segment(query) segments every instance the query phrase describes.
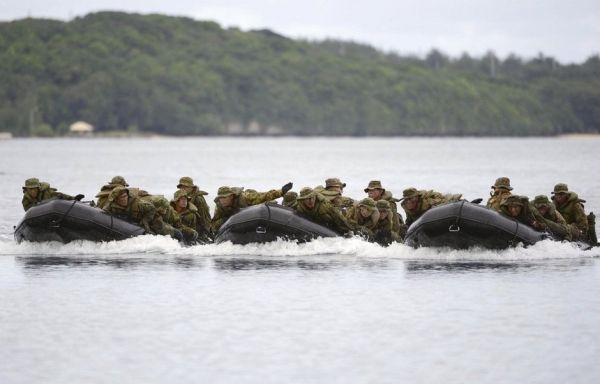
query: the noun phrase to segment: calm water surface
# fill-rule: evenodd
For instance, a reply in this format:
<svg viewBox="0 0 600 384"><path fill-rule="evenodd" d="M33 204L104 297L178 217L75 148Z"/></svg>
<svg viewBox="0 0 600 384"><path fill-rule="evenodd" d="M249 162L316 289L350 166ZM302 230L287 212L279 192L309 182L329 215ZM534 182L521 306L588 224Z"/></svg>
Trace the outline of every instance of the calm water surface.
<svg viewBox="0 0 600 384"><path fill-rule="evenodd" d="M600 212L600 179L593 173L600 168L599 140L581 139L167 139L93 140L77 139L0 141L0 383L195 383L200 382L293 383L597 383L600 379L600 250L582 251L568 244L547 242L506 251L409 249L401 245L384 248L355 239L324 239L301 245L283 242L255 246L212 245L183 248L168 238L148 236L113 243L14 244L11 229L22 216L20 187L26 178L37 176L68 193L92 196L113 176L120 173L133 185L171 197L180 176L189 175L212 195L220 185L237 185L266 190L294 180L296 190L322 183L326 177L338 176L348 183L347 194L359 198L369 180L378 179L397 196L406 186L462 193L468 198L486 197L496 176L510 176L516 193L530 195L549 193L556 182L565 182L587 200L586 209Z"/></svg>

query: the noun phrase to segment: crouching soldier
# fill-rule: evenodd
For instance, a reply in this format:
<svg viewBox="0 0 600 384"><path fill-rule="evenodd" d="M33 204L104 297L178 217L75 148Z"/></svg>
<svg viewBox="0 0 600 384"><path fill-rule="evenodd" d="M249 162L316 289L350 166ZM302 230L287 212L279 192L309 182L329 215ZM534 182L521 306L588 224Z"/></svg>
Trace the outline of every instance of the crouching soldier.
<svg viewBox="0 0 600 384"><path fill-rule="evenodd" d="M122 176L114 176L111 181L101 187L101 189L95 197L98 199L96 205L96 206L101 208L105 206L108 201L108 198L113 189L118 186L129 187L129 185Z"/></svg>
<svg viewBox="0 0 600 384"><path fill-rule="evenodd" d="M424 213L430 209L438 205L444 204L449 202L458 201L462 198L462 194L450 194L444 195L438 192L431 190L427 191L423 190L418 190L415 188L408 188L403 191L403 196L401 204L406 214L406 227L410 226L415 221Z"/></svg>
<svg viewBox="0 0 600 384"><path fill-rule="evenodd" d="M534 208L535 208L534 215L538 220L542 219L547 231L560 240L566 240L570 241L572 237L569 231L565 220L560 213L556 209L553 203L544 195L537 195L532 202ZM538 215L535 214L536 210Z"/></svg>
<svg viewBox="0 0 600 384"><path fill-rule="evenodd" d="M242 188L223 186L218 189L217 196L214 200L216 204L214 215L212 219L212 229L215 234L228 218L239 211L240 209L270 201L282 197L292 188L293 184L291 182L286 184L280 189L261 193L251 189L245 190Z"/></svg>
<svg viewBox="0 0 600 384"><path fill-rule="evenodd" d="M146 233L150 234L155 233L151 230L150 225L154 217L156 211L153 204L138 197L130 196L129 190L125 187L121 186L117 186L110 193L107 204L102 209L113 215L133 222L143 227Z"/></svg>
<svg viewBox="0 0 600 384"><path fill-rule="evenodd" d="M565 220L573 241L581 240L582 241L588 241L589 239L588 233L589 227L588 218L585 213L583 204L585 201L580 199L576 193L568 190L567 184L561 183L555 185L554 190L550 193L555 196L551 197L554 202L557 210L558 210Z"/></svg>
<svg viewBox="0 0 600 384"><path fill-rule="evenodd" d="M186 176L180 178L177 188L185 191L189 202L197 208L197 225L195 229L198 233L200 239L204 242L211 241L213 237L211 225L211 218L209 208L204 196L208 195L208 193L199 189L194 183L191 177Z"/></svg>
<svg viewBox="0 0 600 384"><path fill-rule="evenodd" d="M85 195L79 194L74 197L57 191L56 189L51 187L48 183L40 182L38 178L30 178L25 181L25 184L22 188L23 192L22 205L25 211L26 211L34 205L40 202L54 198L69 200L75 200L80 201Z"/></svg>
<svg viewBox="0 0 600 384"><path fill-rule="evenodd" d="M396 227L400 227L400 226L405 224L401 214L398 211L397 204L400 200L393 197L391 192L382 187L381 181L377 180L372 180L364 190L368 195L368 197L373 199L376 202L381 200L385 200L389 203L392 214L392 219Z"/></svg>
<svg viewBox="0 0 600 384"><path fill-rule="evenodd" d="M325 197L311 189L312 188L305 187L300 192L297 198L297 202L296 211L310 220L327 227L340 234L350 234L353 229L352 225L345 218L340 211L327 201Z"/></svg>
<svg viewBox="0 0 600 384"><path fill-rule="evenodd" d="M179 190L174 193L174 196L170 203L173 213L178 216L179 220L176 218L171 219L176 222L175 227L181 230L186 240L190 243L195 242L198 237L198 232L193 228L197 228L198 210L196 206L188 201L187 194L184 190Z"/></svg>
<svg viewBox="0 0 600 384"><path fill-rule="evenodd" d="M528 196L511 195L504 199L500 206L500 213L505 216L509 217L521 223L529 226L539 231L543 231L547 228L541 218L536 219L534 212L530 207Z"/></svg>
<svg viewBox="0 0 600 384"><path fill-rule="evenodd" d="M365 198L347 210L346 218L350 224L369 239L369 240L374 241L374 230L378 223L380 215L379 211L374 200L370 198Z"/></svg>
<svg viewBox="0 0 600 384"><path fill-rule="evenodd" d="M182 224L179 216L170 205L168 200L163 195L154 195L149 198L149 201L154 205L156 212L150 226L152 231L156 234L161 235L170 236L181 242L188 244L195 242L197 235L195 231L186 233L185 237L181 230Z"/></svg>
<svg viewBox="0 0 600 384"><path fill-rule="evenodd" d="M403 223L400 227L396 227L392 218L392 211L389 202L385 200L380 200L375 204L379 212L379 219L373 231L374 235L374 240L378 243L383 246L389 245L393 242L401 242L406 231L406 227Z"/></svg>
<svg viewBox="0 0 600 384"><path fill-rule="evenodd" d="M511 195L512 188L510 185L510 179L507 177L501 177L495 180L494 186L491 186L492 192L490 192L490 197L487 202L486 207L499 211L502 201L506 198Z"/></svg>

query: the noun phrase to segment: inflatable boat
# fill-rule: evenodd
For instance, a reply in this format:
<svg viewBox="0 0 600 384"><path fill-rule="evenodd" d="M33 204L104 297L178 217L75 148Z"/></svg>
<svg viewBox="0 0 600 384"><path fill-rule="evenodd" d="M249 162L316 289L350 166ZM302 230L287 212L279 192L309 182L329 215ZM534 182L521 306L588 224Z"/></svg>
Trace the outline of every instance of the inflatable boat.
<svg viewBox="0 0 600 384"><path fill-rule="evenodd" d="M405 244L414 247L447 247L455 249L464 249L472 247L479 247L491 249L504 249L519 244L530 245L547 238L548 234L539 232L528 226L506 217L491 209L464 201L458 201L441 205L433 208L426 212L409 227L405 239Z"/></svg>
<svg viewBox="0 0 600 384"><path fill-rule="evenodd" d="M76 240L103 241L120 240L144 234L143 228L124 220L111 215L98 208L92 206L88 203L71 200L52 199L41 202L27 210L24 217L15 228L14 236L17 242L27 241L36 242L55 241L66 243Z"/></svg>
<svg viewBox="0 0 600 384"><path fill-rule="evenodd" d="M293 209L272 203L266 203L245 208L230 217L220 228L215 238L215 243L221 243L227 241L237 244L260 243L270 242L280 238L289 240L308 241L318 237L334 237L339 235L332 230L309 220L296 213Z"/></svg>

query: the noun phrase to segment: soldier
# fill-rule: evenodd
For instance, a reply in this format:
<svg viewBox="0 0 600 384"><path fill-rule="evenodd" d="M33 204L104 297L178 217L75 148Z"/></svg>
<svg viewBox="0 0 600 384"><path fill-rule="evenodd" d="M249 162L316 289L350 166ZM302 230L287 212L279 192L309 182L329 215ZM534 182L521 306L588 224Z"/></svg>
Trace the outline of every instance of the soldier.
<svg viewBox="0 0 600 384"><path fill-rule="evenodd" d="M560 213L556 209L553 203L544 195L539 195L534 198L532 203L539 216L533 214L538 220L541 218L547 230L556 237L562 240L571 240L571 234L570 234L565 220Z"/></svg>
<svg viewBox="0 0 600 384"><path fill-rule="evenodd" d="M174 196L170 203L170 205L174 212L171 212L171 214L175 213L179 216L180 220L176 218L168 218L176 223L177 228L181 230L187 243L193 243L199 238L196 230L198 217L198 210L196 206L188 200L187 196L188 196L187 192L183 190L179 190L174 193ZM206 242L203 238L202 242Z"/></svg>
<svg viewBox="0 0 600 384"><path fill-rule="evenodd" d="M74 197L57 191L56 189L51 187L48 183L40 182L38 178L30 178L25 181L25 184L22 188L23 192L22 205L25 211L26 211L34 205L40 202L50 199L55 198L67 200L75 200L80 201L84 196L83 194L79 194Z"/></svg>
<svg viewBox="0 0 600 384"><path fill-rule="evenodd" d="M328 202L325 197L311 189L312 188L305 187L300 192L297 198L297 202L296 211L311 220L319 224L326 226L335 231L341 234L347 234L353 230L352 226L346 219L341 212Z"/></svg>
<svg viewBox="0 0 600 384"><path fill-rule="evenodd" d="M94 197L98 198L96 205L101 208L108 202L108 197L113 189L118 186L129 187L129 185L122 176L114 176L111 181L106 184L102 186L100 192Z"/></svg>
<svg viewBox="0 0 600 384"><path fill-rule="evenodd" d="M535 215L530 206L528 196L511 195L504 199L500 206L500 213L506 216L514 219L539 231L543 231L545 227L543 220L536 219Z"/></svg>
<svg viewBox="0 0 600 384"><path fill-rule="evenodd" d="M435 206L446 203L460 200L463 196L460 194L450 194L444 195L438 192L431 190L427 191L423 190L418 190L412 187L404 190L401 206L402 206L406 214L406 226L408 227L424 213Z"/></svg>
<svg viewBox="0 0 600 384"><path fill-rule="evenodd" d="M283 196L292 188L293 184L290 182L283 186L278 190L271 190L267 192L260 193L252 189L246 190L242 188L223 186L218 189L217 197L214 200L216 204L214 215L212 219L212 229L215 234L226 220L241 209L250 206L259 204L273 200Z"/></svg>
<svg viewBox="0 0 600 384"><path fill-rule="evenodd" d="M339 178L329 178L325 180L325 190L333 192L339 192L339 198L337 198L338 201L336 205L344 212L348 209L354 206L355 202L352 198L343 196L343 190L346 186L346 183L342 183Z"/></svg>
<svg viewBox="0 0 600 384"><path fill-rule="evenodd" d="M375 201L370 198L363 199L347 211L346 218L351 225L356 228L360 227L362 230L361 232L371 239L373 236L373 230L377 225L380 214Z"/></svg>
<svg viewBox="0 0 600 384"><path fill-rule="evenodd" d="M204 196L208 195L208 193L199 189L193 182L191 177L186 176L180 178L177 188L186 192L188 200L191 203L197 208L197 225L196 230L203 241L208 241L212 239L211 218L209 208L205 199Z"/></svg>
<svg viewBox="0 0 600 384"><path fill-rule="evenodd" d="M510 185L510 179L507 177L501 177L495 180L495 184L491 187L494 192L490 192L490 197L487 202L486 206L495 210L498 211L500 210L500 206L503 200L507 197L511 195L511 190L513 189Z"/></svg>
<svg viewBox="0 0 600 384"><path fill-rule="evenodd" d="M404 224L404 221L401 214L398 212L396 203L400 201L392 196L392 194L390 191L386 191L379 180L372 180L364 190L368 195L368 197L373 199L374 201L385 200L389 202L393 214L394 226L399 227Z"/></svg>
<svg viewBox="0 0 600 384"><path fill-rule="evenodd" d="M287 207L294 208L295 208L297 204L297 200L296 199L298 195L298 193L293 191L287 191L283 196L283 201L282 205Z"/></svg>
<svg viewBox="0 0 600 384"><path fill-rule="evenodd" d="M139 225L143 226L144 230L149 234L153 233L150 226L155 214L155 209L153 204L138 197L130 196L129 189L122 186L117 186L110 193L107 204L102 209L115 216L130 220Z"/></svg>
<svg viewBox="0 0 600 384"><path fill-rule="evenodd" d="M566 221L568 227L573 240L577 241L578 240L587 241L589 226L588 219L585 213L583 205L584 201L579 199L578 195L574 192L568 190L568 184L560 183L555 185L554 190L551 192L553 200L557 209Z"/></svg>
<svg viewBox="0 0 600 384"><path fill-rule="evenodd" d="M373 231L374 235L374 240L378 243L383 246L389 245L393 242L400 242L402 237L399 229L394 227L391 208L389 202L386 200L380 200L376 202L376 206L379 212L379 219Z"/></svg>
<svg viewBox="0 0 600 384"><path fill-rule="evenodd" d="M155 214L150 224L150 228L155 234L162 235L168 235L180 241L184 241L183 235L181 231L175 227L175 218L179 218L177 214L169 215L170 211L174 212L167 199L161 195L154 195L149 198L149 201L155 206Z"/></svg>

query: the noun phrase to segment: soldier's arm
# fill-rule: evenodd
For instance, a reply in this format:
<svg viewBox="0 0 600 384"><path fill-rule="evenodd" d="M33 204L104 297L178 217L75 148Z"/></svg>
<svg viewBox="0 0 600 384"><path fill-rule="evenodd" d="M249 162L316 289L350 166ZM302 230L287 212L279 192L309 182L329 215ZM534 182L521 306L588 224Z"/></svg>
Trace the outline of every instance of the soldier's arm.
<svg viewBox="0 0 600 384"><path fill-rule="evenodd" d="M221 208L217 206L213 217L211 221L212 228L213 232L217 232L223 223L223 216Z"/></svg>
<svg viewBox="0 0 600 384"><path fill-rule="evenodd" d="M260 204L266 202L282 197L282 190L269 190L271 191L261 193L252 191L253 192L247 191L242 192L246 201L248 206Z"/></svg>
<svg viewBox="0 0 600 384"><path fill-rule="evenodd" d="M583 233L587 233L588 229L588 224L587 217L581 204L577 203L578 204L575 204L574 210L576 221L576 225Z"/></svg>

